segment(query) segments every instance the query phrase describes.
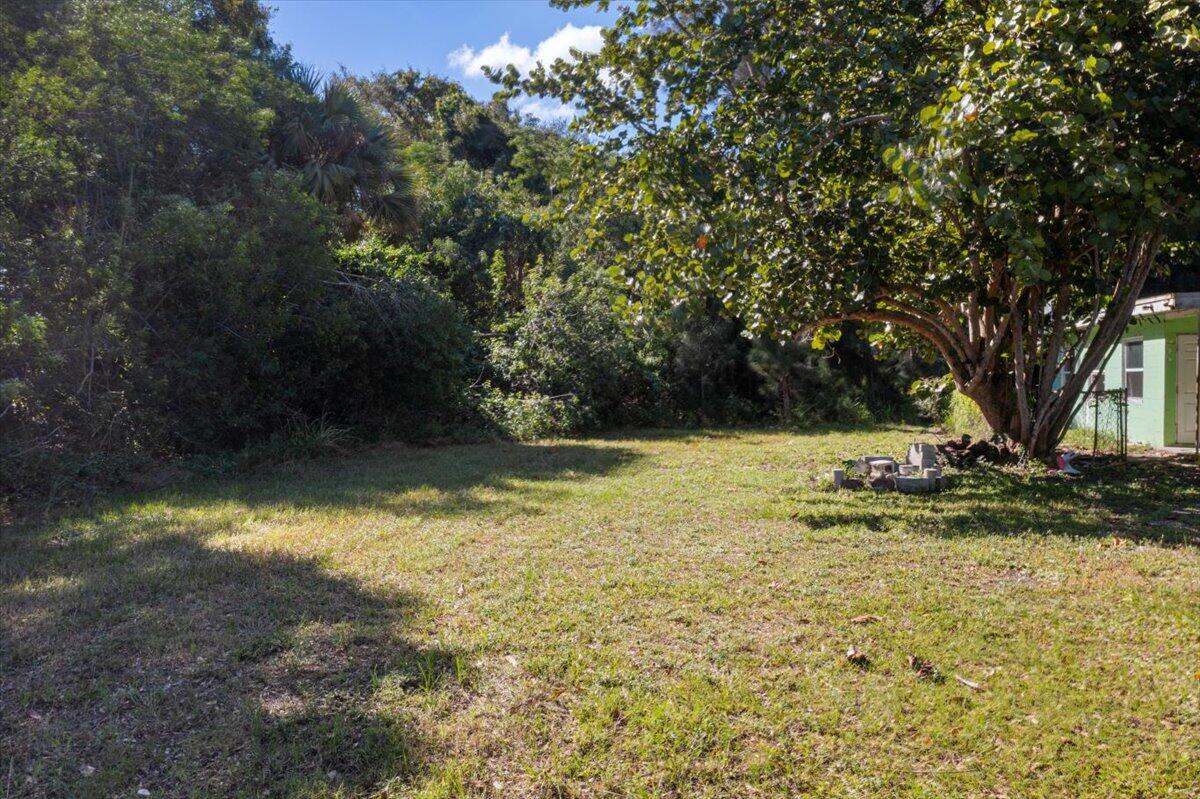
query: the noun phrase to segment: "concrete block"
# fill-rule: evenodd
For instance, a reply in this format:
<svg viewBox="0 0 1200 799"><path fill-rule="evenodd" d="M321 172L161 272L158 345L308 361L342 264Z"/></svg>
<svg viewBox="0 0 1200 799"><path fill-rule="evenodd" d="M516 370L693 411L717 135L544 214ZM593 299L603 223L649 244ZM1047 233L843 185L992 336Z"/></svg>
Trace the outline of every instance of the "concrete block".
<svg viewBox="0 0 1200 799"><path fill-rule="evenodd" d="M914 442L908 447L907 462L910 464L915 465L922 469L936 466L937 462L937 449L931 444L918 442Z"/></svg>
<svg viewBox="0 0 1200 799"><path fill-rule="evenodd" d="M872 465L876 462L888 462L892 464L894 471L895 459L888 456L880 455L870 455L859 458L855 463L854 468L859 474L867 475L872 472Z"/></svg>
<svg viewBox="0 0 1200 799"><path fill-rule="evenodd" d="M936 483L926 477L910 476L897 476L895 479L896 490L902 493L927 493L934 490Z"/></svg>

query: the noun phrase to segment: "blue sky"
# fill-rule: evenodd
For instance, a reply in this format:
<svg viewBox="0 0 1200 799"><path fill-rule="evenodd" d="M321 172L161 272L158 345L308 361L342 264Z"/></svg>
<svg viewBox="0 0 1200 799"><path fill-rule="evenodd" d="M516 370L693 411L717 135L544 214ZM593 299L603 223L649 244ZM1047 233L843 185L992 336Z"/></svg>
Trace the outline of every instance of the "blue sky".
<svg viewBox="0 0 1200 799"><path fill-rule="evenodd" d="M567 56L569 48L593 49L599 46L599 28L614 15L589 8L561 11L540 0L273 0L272 34L279 43L291 43L295 58L331 74L343 67L358 75L410 67L457 79L475 96L486 100L496 88L480 73L480 66L513 63L525 68L537 61ZM526 99L518 103L522 110L550 121L567 118L570 111L551 101Z"/></svg>

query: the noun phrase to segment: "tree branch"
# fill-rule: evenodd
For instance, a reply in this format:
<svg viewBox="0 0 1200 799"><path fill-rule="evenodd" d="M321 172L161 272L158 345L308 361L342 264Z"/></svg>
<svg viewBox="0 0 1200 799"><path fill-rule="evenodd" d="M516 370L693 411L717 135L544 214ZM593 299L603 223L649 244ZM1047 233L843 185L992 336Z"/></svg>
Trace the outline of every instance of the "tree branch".
<svg viewBox="0 0 1200 799"><path fill-rule="evenodd" d="M1111 301L1090 342L1083 342L1086 347L1084 357L1071 379L1051 399L1040 434L1055 433L1069 421L1074 402L1086 380L1108 357L1127 324L1133 307L1152 268L1164 235L1157 232L1151 234L1135 235L1130 244L1126 262Z"/></svg>
<svg viewBox="0 0 1200 799"><path fill-rule="evenodd" d="M1012 310L1013 369L1020 428L1020 437L1022 442L1028 442L1031 429L1031 418L1026 379L1024 311L1019 301Z"/></svg>
<svg viewBox="0 0 1200 799"><path fill-rule="evenodd" d="M899 310L877 308L860 310L823 318L812 323L808 327L817 327L847 321L865 321L888 322L905 327L922 336L934 346L946 361L956 382L962 383L967 373L965 364L959 356L953 343L938 326L929 324L925 319Z"/></svg>

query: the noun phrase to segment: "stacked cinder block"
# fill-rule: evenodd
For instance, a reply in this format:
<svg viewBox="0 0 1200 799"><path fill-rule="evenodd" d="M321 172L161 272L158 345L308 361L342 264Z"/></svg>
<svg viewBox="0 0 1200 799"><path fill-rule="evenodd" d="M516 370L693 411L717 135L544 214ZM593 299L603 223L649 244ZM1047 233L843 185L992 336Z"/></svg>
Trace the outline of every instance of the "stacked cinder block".
<svg viewBox="0 0 1200 799"><path fill-rule="evenodd" d="M880 455L864 456L855 462L853 468L863 479L846 478L844 469L833 469L833 481L836 488L858 488L865 484L878 491L895 490L905 493L923 493L944 489L946 479L937 463L937 452L933 445L918 442L910 445L905 463L900 464L892 457Z"/></svg>

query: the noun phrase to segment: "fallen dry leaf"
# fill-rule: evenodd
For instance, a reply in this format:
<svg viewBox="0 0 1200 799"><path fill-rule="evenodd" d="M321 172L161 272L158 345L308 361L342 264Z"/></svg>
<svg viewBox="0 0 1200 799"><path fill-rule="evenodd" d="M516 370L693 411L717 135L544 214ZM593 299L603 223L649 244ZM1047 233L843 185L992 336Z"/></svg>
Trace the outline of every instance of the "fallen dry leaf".
<svg viewBox="0 0 1200 799"><path fill-rule="evenodd" d="M967 679L957 674L953 676L956 681L972 690L978 691L983 690L982 685L976 682Z"/></svg>
<svg viewBox="0 0 1200 799"><path fill-rule="evenodd" d="M867 664L868 660L867 656L855 647L852 645L846 650L846 659L851 663L858 666L862 666Z"/></svg>
<svg viewBox="0 0 1200 799"><path fill-rule="evenodd" d="M853 624L867 624L882 621L882 617L871 614L864 614L853 618L849 621Z"/></svg>
<svg viewBox="0 0 1200 799"><path fill-rule="evenodd" d="M934 664L915 655L908 655L908 665L916 674L919 679L930 679L937 680L940 676L939 672Z"/></svg>

